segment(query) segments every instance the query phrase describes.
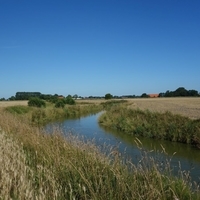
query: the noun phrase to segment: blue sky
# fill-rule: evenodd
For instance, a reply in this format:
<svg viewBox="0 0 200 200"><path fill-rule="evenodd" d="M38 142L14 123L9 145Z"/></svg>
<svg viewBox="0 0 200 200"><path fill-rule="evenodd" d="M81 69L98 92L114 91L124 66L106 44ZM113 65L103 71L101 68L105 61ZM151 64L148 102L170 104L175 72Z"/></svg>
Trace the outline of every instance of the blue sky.
<svg viewBox="0 0 200 200"><path fill-rule="evenodd" d="M188 89L200 90L200 0L194 0L71 0L0 0L0 97L8 98L18 92L40 92L46 94L72 95L77 94L81 96L104 96L107 92L116 95L140 95L144 93L156 93L176 90L179 86Z"/></svg>

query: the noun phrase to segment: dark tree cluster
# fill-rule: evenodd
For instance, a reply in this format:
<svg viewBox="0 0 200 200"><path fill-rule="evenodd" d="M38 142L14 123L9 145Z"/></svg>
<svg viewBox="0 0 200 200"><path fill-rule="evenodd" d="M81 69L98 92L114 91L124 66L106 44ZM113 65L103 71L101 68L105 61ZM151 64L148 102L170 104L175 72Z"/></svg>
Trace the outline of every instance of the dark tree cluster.
<svg viewBox="0 0 200 200"><path fill-rule="evenodd" d="M17 92L15 96L15 100L28 100L32 97L36 97L40 98L41 94L40 92Z"/></svg>
<svg viewBox="0 0 200 200"><path fill-rule="evenodd" d="M160 92L159 97L198 97L199 95L198 91L194 90L187 90L183 87L180 87L174 91L169 91L168 89L165 93L161 93Z"/></svg>
<svg viewBox="0 0 200 200"><path fill-rule="evenodd" d="M112 97L114 96L109 93L108 92L105 96L105 99L108 100L114 98Z"/></svg>
<svg viewBox="0 0 200 200"><path fill-rule="evenodd" d="M44 100L40 99L37 97L31 97L28 102L28 106L35 107L46 107L46 104Z"/></svg>

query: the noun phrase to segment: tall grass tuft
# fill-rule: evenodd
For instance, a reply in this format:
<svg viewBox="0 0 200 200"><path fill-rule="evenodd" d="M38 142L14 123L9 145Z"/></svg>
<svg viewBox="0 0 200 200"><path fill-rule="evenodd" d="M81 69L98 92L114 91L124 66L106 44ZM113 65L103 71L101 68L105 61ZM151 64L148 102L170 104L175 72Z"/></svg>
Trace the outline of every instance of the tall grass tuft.
<svg viewBox="0 0 200 200"><path fill-rule="evenodd" d="M80 139L70 134L64 138L62 132L55 128L54 133L50 135L44 132L43 130L31 125L24 119L6 112L1 111L0 114L0 125L1 129L0 136L0 146L3 150L0 151L3 167L1 166L0 182L1 186L0 195L0 199L81 199L126 199L153 200L161 199L165 200L170 199L189 199L196 200L200 198L199 188L192 190L190 183L184 176L176 178L171 175L168 163L161 171L160 165L152 158L145 153L136 166L129 161L123 162L117 150L111 148L108 156L100 153L99 148L95 146L91 141L84 142Z"/></svg>

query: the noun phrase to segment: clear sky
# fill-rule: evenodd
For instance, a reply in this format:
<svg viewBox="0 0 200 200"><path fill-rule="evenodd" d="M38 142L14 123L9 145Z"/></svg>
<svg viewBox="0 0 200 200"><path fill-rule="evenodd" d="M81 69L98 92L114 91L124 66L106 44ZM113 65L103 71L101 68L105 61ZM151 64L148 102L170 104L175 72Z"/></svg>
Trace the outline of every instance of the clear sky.
<svg viewBox="0 0 200 200"><path fill-rule="evenodd" d="M114 95L137 95L170 91L174 91L179 87L184 87L188 90L193 89L200 91L200 0L195 0L0 0L0 98L7 98L14 96L16 92L39 92L46 94L72 95L77 94L81 96L103 96L107 93Z"/></svg>

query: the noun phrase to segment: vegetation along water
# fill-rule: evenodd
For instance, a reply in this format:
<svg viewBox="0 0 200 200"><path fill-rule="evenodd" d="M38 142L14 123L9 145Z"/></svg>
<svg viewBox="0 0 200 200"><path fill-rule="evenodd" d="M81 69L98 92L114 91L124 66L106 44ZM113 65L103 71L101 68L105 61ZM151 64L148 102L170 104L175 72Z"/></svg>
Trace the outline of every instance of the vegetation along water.
<svg viewBox="0 0 200 200"><path fill-rule="evenodd" d="M132 135L148 137L158 139L167 140L175 142L178 142L190 144L200 148L200 119L191 119L187 117L176 114L176 115L168 111L164 113L154 112L150 112L149 110L131 109L126 106L122 105L116 105L109 108L105 113L100 116L99 123L105 126L122 131L127 134L132 134Z"/></svg>
<svg viewBox="0 0 200 200"><path fill-rule="evenodd" d="M70 134L64 137L62 131L55 129L53 134L47 134L42 127L47 122L64 118L84 115L101 110L106 109L108 115L113 109L117 109L121 105L114 106L118 103L100 104L84 104L70 105L56 108L54 104L49 103L44 107L38 108L25 106L8 108L0 110L0 120L1 164L0 199L99 199L188 199L200 199L200 193L199 188L192 184L188 176L180 171L179 176L174 177L167 162L164 167L160 168L160 165L146 152L143 156L138 164L134 164L129 161L122 162L116 151L111 148L110 154L105 155L99 151L99 147L94 145L91 140L86 142ZM119 112L123 113L125 108L120 108ZM193 144L197 145L196 140L194 140ZM99 122L103 123L102 118ZM104 114L103 118L107 118Z"/></svg>

